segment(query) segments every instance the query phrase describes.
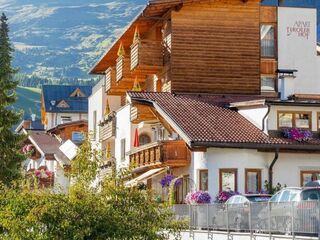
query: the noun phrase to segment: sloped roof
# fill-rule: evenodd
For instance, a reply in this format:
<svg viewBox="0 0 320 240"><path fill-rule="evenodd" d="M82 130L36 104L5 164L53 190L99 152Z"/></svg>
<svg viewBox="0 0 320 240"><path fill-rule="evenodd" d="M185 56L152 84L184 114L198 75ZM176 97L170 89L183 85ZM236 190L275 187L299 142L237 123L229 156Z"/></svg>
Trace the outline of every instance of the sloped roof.
<svg viewBox="0 0 320 240"><path fill-rule="evenodd" d="M273 139L255 126L239 113L224 107L226 105L232 102L243 101L250 101L261 97L249 96L232 96L200 95L183 94L175 95L168 93L147 93L129 92L128 95L133 100L142 100L152 101L154 106L158 107L167 117L163 116L166 119L170 118L182 131L189 140L191 145L199 145L212 142L221 143L238 143L265 144L282 143L282 140Z"/></svg>
<svg viewBox="0 0 320 240"><path fill-rule="evenodd" d="M60 160L61 159L63 160L65 165L70 165L70 160L63 154L59 148L61 144L56 138L42 131L31 131L29 135L29 139L32 143L42 154L47 155L58 156Z"/></svg>
<svg viewBox="0 0 320 240"><path fill-rule="evenodd" d="M57 112L80 113L88 113L88 98L92 92L92 86L75 86L55 85L42 85L42 95L44 100L45 112ZM69 97L78 87L85 95L85 97ZM58 105L61 101L65 101L69 106L68 108L59 108ZM52 101L54 101L54 105L53 106Z"/></svg>
<svg viewBox="0 0 320 240"><path fill-rule="evenodd" d="M128 96L132 103L145 104L151 104L158 112L178 133L186 142L191 147L196 147L200 146L209 147L229 147L271 149L307 150L320 151L320 139L315 138L305 142L299 142L281 137L269 136L236 111L229 109L230 104L249 101L260 100L264 98L263 96L244 96L197 94L182 94L160 93L132 92L128 92Z"/></svg>

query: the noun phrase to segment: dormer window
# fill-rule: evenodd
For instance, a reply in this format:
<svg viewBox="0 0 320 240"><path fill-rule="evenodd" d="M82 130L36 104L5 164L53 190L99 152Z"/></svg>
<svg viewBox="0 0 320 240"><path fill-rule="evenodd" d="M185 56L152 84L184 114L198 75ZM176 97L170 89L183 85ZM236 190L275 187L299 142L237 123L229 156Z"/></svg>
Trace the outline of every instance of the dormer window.
<svg viewBox="0 0 320 240"><path fill-rule="evenodd" d="M86 97L86 95L78 88L69 96L72 97Z"/></svg>
<svg viewBox="0 0 320 240"><path fill-rule="evenodd" d="M294 112L278 111L278 129L285 128L298 128L311 129L311 112Z"/></svg>
<svg viewBox="0 0 320 240"><path fill-rule="evenodd" d="M62 102L61 100L57 106L59 108L69 108L70 107L68 103L64 100L62 100Z"/></svg>

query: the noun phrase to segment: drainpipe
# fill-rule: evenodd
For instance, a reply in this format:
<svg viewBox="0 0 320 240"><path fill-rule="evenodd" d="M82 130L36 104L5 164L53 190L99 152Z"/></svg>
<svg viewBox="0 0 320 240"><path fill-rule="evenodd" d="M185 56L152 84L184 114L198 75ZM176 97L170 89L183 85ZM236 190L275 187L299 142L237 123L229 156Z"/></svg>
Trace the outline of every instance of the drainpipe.
<svg viewBox="0 0 320 240"><path fill-rule="evenodd" d="M273 168L278 159L279 155L279 150L278 147L275 151L275 155L273 160L270 166L269 167L269 194L271 189L272 189L273 183Z"/></svg>
<svg viewBox="0 0 320 240"><path fill-rule="evenodd" d="M270 112L270 108L271 108L270 104L266 104L268 108L267 112L263 118L262 123L262 131L264 132L266 129L266 125L265 121Z"/></svg>

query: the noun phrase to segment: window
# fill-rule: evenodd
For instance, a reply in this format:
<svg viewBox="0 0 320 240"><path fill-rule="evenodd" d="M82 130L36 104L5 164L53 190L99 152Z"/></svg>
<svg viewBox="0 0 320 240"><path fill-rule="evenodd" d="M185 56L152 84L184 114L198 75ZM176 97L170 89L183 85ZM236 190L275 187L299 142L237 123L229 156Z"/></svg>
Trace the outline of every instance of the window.
<svg viewBox="0 0 320 240"><path fill-rule="evenodd" d="M141 134L139 137L139 141L140 145L144 145L150 143L151 141L151 139L149 135L145 134Z"/></svg>
<svg viewBox="0 0 320 240"><path fill-rule="evenodd" d="M220 187L220 191L230 190L235 191L237 191L237 169L220 169L219 173Z"/></svg>
<svg viewBox="0 0 320 240"><path fill-rule="evenodd" d="M199 189L203 191L208 191L208 170L200 170L199 173Z"/></svg>
<svg viewBox="0 0 320 240"><path fill-rule="evenodd" d="M246 169L245 172L245 192L248 193L257 193L261 191L261 170L259 169Z"/></svg>
<svg viewBox="0 0 320 240"><path fill-rule="evenodd" d="M274 92L275 90L275 76L261 76L261 91L267 92L270 91Z"/></svg>
<svg viewBox="0 0 320 240"><path fill-rule="evenodd" d="M126 140L125 139L121 139L121 161L125 161L125 144Z"/></svg>
<svg viewBox="0 0 320 240"><path fill-rule="evenodd" d="M186 195L190 192L191 189L190 188L189 175L185 175L181 180L182 184L176 187L175 188L175 203L178 204L183 204L185 200Z"/></svg>
<svg viewBox="0 0 320 240"><path fill-rule="evenodd" d="M261 57L265 57L274 58L275 56L275 29L273 25L269 24L265 24L261 25L261 34L260 32L261 40Z"/></svg>
<svg viewBox="0 0 320 240"><path fill-rule="evenodd" d="M69 116L61 116L61 121L62 125L64 123L72 122L72 118Z"/></svg>
<svg viewBox="0 0 320 240"><path fill-rule="evenodd" d="M278 128L291 128L293 127L298 128L302 128L311 129L311 112L278 112Z"/></svg>
<svg viewBox="0 0 320 240"><path fill-rule="evenodd" d="M80 143L84 141L84 137L83 133L79 132L72 132L72 141L78 143Z"/></svg>
<svg viewBox="0 0 320 240"><path fill-rule="evenodd" d="M300 173L300 177L301 181L300 182L301 186L303 186L307 183L311 181L320 180L320 170L318 171L313 171L309 170L311 171L301 171Z"/></svg>
<svg viewBox="0 0 320 240"><path fill-rule="evenodd" d="M319 132L320 130L320 113L317 113L317 128Z"/></svg>

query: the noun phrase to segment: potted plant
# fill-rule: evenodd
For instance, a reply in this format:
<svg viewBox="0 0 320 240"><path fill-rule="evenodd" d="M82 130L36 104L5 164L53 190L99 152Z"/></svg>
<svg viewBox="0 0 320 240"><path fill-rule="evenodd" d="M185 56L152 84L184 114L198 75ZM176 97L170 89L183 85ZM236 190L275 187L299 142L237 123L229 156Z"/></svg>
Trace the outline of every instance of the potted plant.
<svg viewBox="0 0 320 240"><path fill-rule="evenodd" d="M223 191L219 192L219 193L216 197L216 202L220 203L224 203L231 197L235 195L240 195L240 193L239 192L235 192L231 190L227 190Z"/></svg>
<svg viewBox="0 0 320 240"><path fill-rule="evenodd" d="M290 128L285 128L287 129L283 129L282 133L284 137L290 139L294 141L304 142L308 141L312 139L313 135L311 131L306 129Z"/></svg>
<svg viewBox="0 0 320 240"><path fill-rule="evenodd" d="M208 223L207 222L207 216L208 212L207 211L207 207L200 205L210 204L211 202L211 197L209 193L205 191L196 191L192 192L189 192L186 197L185 200L186 203L190 205L199 205L194 207L192 213L197 216L195 216L195 219L198 219L197 223L199 227L207 227Z"/></svg>

